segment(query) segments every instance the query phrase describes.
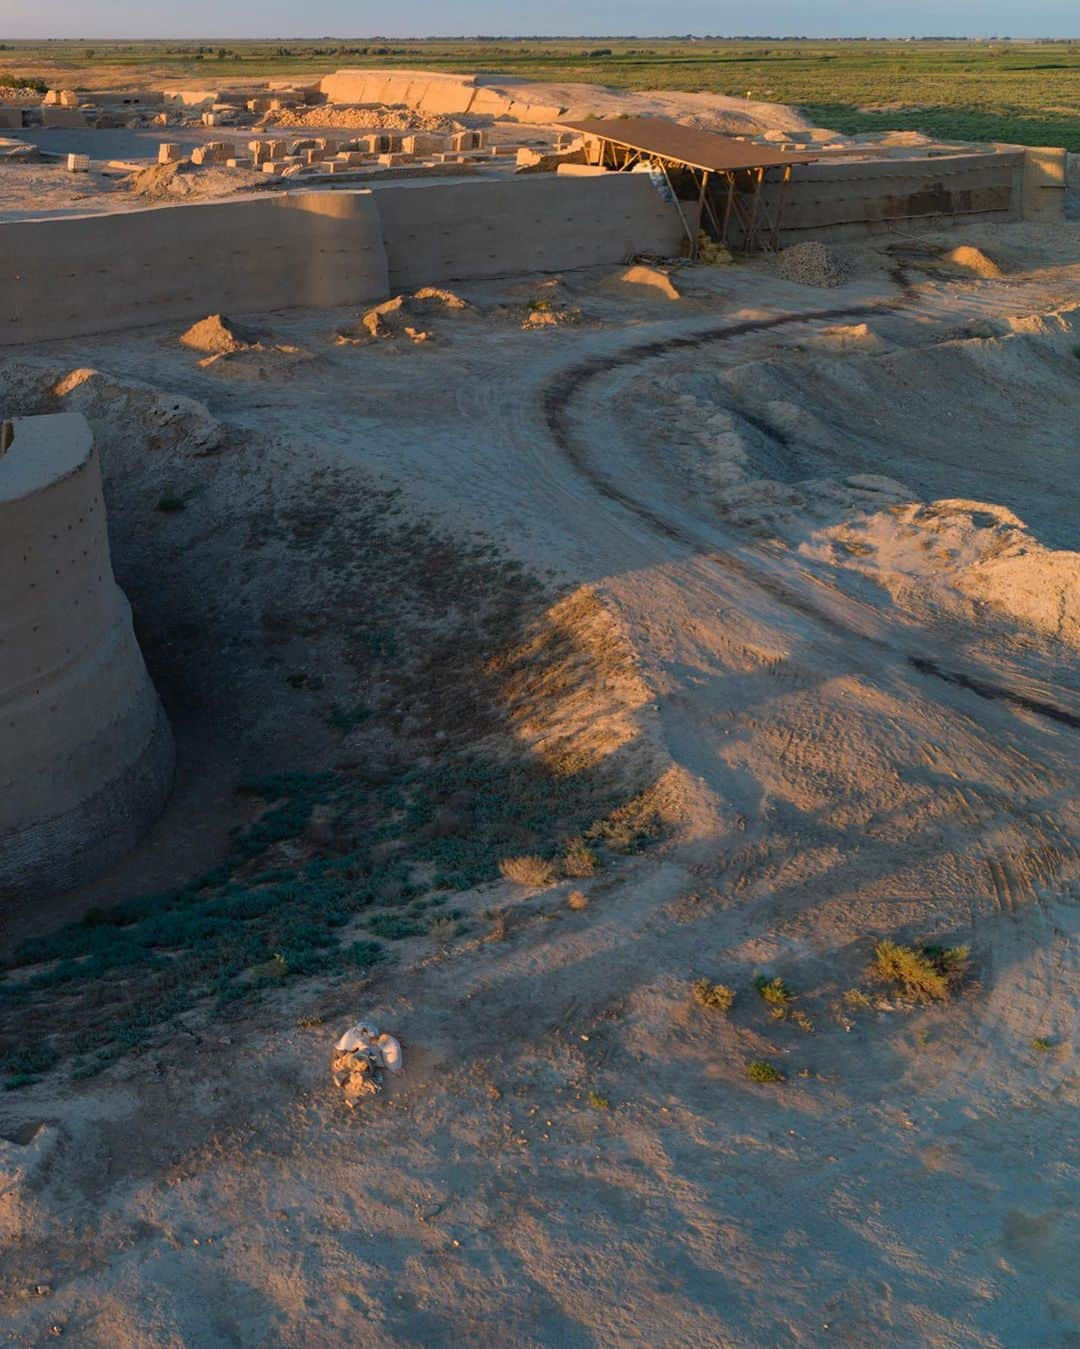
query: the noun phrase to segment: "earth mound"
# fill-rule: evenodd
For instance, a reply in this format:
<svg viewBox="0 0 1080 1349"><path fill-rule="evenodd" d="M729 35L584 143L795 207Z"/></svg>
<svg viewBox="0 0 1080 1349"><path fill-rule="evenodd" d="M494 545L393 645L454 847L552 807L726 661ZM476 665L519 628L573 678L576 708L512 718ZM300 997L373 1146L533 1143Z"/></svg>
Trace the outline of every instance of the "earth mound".
<svg viewBox="0 0 1080 1349"><path fill-rule="evenodd" d="M179 339L182 345L207 355L229 354L249 349L259 341L254 332L237 324L222 314L214 314L192 325Z"/></svg>

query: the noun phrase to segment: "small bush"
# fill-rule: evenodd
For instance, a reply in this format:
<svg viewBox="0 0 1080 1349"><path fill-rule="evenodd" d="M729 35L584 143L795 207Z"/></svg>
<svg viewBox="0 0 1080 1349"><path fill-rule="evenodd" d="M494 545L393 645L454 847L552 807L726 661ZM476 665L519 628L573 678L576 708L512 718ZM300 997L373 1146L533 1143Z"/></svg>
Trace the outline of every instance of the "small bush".
<svg viewBox="0 0 1080 1349"><path fill-rule="evenodd" d="M769 979L764 975L758 975L754 981L754 987L763 1000L773 1008L779 1008L782 1016L784 1010L794 999L794 993L779 976Z"/></svg>
<svg viewBox="0 0 1080 1349"><path fill-rule="evenodd" d="M692 991L694 999L700 1006L726 1014L730 1010L735 998L735 990L722 984L714 984L703 978L694 982Z"/></svg>
<svg viewBox="0 0 1080 1349"><path fill-rule="evenodd" d="M843 994L844 1004L853 1009L868 1009L872 1007L872 1000L866 992L854 986Z"/></svg>
<svg viewBox="0 0 1080 1349"><path fill-rule="evenodd" d="M777 1083L785 1080L785 1075L775 1064L764 1060L757 1060L748 1064L746 1071L747 1077L752 1081L762 1083Z"/></svg>
<svg viewBox="0 0 1080 1349"><path fill-rule="evenodd" d="M588 898L581 890L572 890L567 897L567 906L572 910L578 911L583 910L588 906Z"/></svg>
<svg viewBox="0 0 1080 1349"><path fill-rule="evenodd" d="M509 932L509 916L507 910L499 910L492 913L492 928L484 938L484 942L498 942L506 939Z"/></svg>
<svg viewBox="0 0 1080 1349"><path fill-rule="evenodd" d="M555 880L555 870L550 862L536 855L524 855L505 858L499 862L499 870L503 878L517 885L529 887L539 887L549 885Z"/></svg>
<svg viewBox="0 0 1080 1349"><path fill-rule="evenodd" d="M447 915L433 919L428 929L428 935L439 944L445 945L452 941L466 931L466 925L453 916Z"/></svg>
<svg viewBox="0 0 1080 1349"><path fill-rule="evenodd" d="M968 965L968 947L951 948L933 945L903 946L887 940L881 942L875 947L871 971L880 980L900 987L905 996L917 1002L939 1001L948 999L956 985L962 980Z"/></svg>
<svg viewBox="0 0 1080 1349"><path fill-rule="evenodd" d="M1049 1053L1053 1047L1053 1043L1048 1037L1036 1037L1031 1040L1031 1047L1038 1052L1043 1053Z"/></svg>
<svg viewBox="0 0 1080 1349"><path fill-rule="evenodd" d="M379 962L385 957L379 942L364 940L359 940L342 949L340 956L341 960L348 965L360 968L369 967Z"/></svg>
<svg viewBox="0 0 1080 1349"><path fill-rule="evenodd" d="M400 940L424 934L425 929L421 924L408 917L397 914L380 913L372 916L367 923L367 927L375 936L388 940Z"/></svg>
<svg viewBox="0 0 1080 1349"><path fill-rule="evenodd" d="M588 1096L589 1105L593 1108L599 1110L608 1110L610 1107L610 1099L591 1089Z"/></svg>
<svg viewBox="0 0 1080 1349"><path fill-rule="evenodd" d="M567 877L584 878L592 875L599 869L599 857L580 837L571 841L565 852L562 863L563 872Z"/></svg>

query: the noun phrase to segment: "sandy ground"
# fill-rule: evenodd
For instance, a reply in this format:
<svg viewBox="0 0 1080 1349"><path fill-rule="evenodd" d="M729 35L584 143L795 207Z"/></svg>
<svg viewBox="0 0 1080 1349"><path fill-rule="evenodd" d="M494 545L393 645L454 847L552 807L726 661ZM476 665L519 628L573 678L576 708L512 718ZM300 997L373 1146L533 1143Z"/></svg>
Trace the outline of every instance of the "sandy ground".
<svg viewBox="0 0 1080 1349"><path fill-rule="evenodd" d="M318 765L343 752L280 680L300 660L336 679L333 632L298 625L324 605L340 555L288 546L286 511L331 481L339 519L385 499L421 541L443 530L463 549L483 539L560 594L587 586L600 607L573 635L575 676L541 683L525 714L511 718L525 754L542 758L554 741L660 785L668 827L662 840L585 878L527 890L496 880L455 897L468 930L407 938L366 978L295 982L224 1023L196 1009L87 1082L57 1072L0 1099L0 1299L9 1343L34 1345L57 1333L87 1345L614 1344L1072 1345L1080 1334L1076 1265L1077 737L1080 733L1076 447L1080 408L1080 230L1016 225L843 248L849 280L828 290L783 281L771 263L674 271L678 299L604 271L465 287L471 309L424 316L428 340L356 341L358 313L263 315L261 346L202 365L171 327L17 352L0 362L0 390L16 411L53 401L87 410L102 443L116 565L178 734L182 771L172 806L143 848L111 877L50 905L8 915L7 942L214 862L241 812L231 789L251 766ZM881 937L968 943L974 966L965 992L950 1004L915 1010L865 982L870 947ZM328 1086L331 1041L362 1010L403 1038L406 1073L370 1104L349 1113ZM763 970L794 987L807 1024L772 1020L750 983ZM728 1018L695 1006L689 985L704 976L737 989ZM982 250L1002 273L994 278L943 259L958 243ZM782 1084L748 1082L745 1065L762 1058L782 1067ZM188 499L180 516L154 516L151 503L167 488Z"/></svg>

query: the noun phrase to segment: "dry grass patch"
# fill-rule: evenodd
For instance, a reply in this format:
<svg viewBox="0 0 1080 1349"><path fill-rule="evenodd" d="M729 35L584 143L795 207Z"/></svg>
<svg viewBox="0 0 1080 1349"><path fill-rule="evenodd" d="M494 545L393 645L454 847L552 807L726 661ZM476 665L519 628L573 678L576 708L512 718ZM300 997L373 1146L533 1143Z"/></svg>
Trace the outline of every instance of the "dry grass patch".
<svg viewBox="0 0 1080 1349"><path fill-rule="evenodd" d="M555 869L551 862L537 855L527 855L503 858L499 863L499 871L503 878L518 886L535 888L551 885L555 879Z"/></svg>
<svg viewBox="0 0 1080 1349"><path fill-rule="evenodd" d="M969 951L967 947L946 947L935 945L905 946L886 940L876 945L870 971L872 976L880 981L899 987L904 996L915 1002L924 1003L947 1000L966 976L969 964Z"/></svg>

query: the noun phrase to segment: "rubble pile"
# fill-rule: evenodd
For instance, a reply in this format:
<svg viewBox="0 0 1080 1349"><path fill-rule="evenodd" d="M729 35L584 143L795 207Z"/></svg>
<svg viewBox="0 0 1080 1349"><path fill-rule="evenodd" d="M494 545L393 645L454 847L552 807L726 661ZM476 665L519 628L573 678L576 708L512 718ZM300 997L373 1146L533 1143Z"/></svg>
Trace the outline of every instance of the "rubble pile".
<svg viewBox="0 0 1080 1349"><path fill-rule="evenodd" d="M334 1084L342 1093L346 1105L352 1108L365 1097L377 1094L382 1088L384 1071L395 1075L403 1070L402 1049L398 1039L386 1033L380 1033L377 1027L370 1022L361 1021L348 1029L337 1041L331 1064L331 1073Z"/></svg>

